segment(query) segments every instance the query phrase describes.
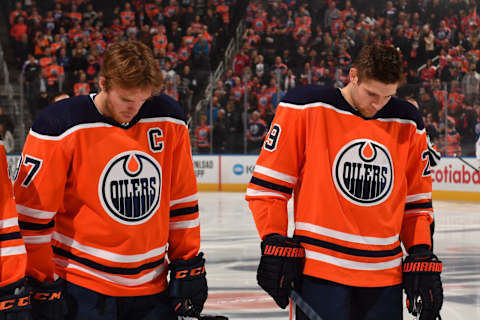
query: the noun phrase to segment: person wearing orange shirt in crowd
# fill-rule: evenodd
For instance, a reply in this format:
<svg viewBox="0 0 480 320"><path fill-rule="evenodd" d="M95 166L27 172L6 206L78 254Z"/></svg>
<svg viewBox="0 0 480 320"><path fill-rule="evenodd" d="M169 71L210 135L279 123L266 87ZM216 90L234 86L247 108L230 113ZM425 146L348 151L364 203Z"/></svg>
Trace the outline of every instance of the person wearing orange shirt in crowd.
<svg viewBox="0 0 480 320"><path fill-rule="evenodd" d="M78 11L78 8L76 4L72 2L71 6L71 10L66 15L73 23L76 22L82 22L82 13Z"/></svg>
<svg viewBox="0 0 480 320"><path fill-rule="evenodd" d="M165 31L164 28L160 28L159 32L152 37L152 43L154 48L166 48L168 44L168 40L167 37L164 32Z"/></svg>
<svg viewBox="0 0 480 320"><path fill-rule="evenodd" d="M87 81L86 74L83 70L80 70L79 74L79 78L78 80L73 86L74 95L76 96L83 95L87 95L90 93L90 89L91 89L90 85Z"/></svg>
<svg viewBox="0 0 480 320"><path fill-rule="evenodd" d="M377 44L363 46L349 72L349 82L343 89L313 85L298 86L288 92L279 104L247 188L246 196L261 239L261 257L257 272L257 282L275 301L280 308L287 308L291 294L295 302L311 306L308 312L298 305L290 312L291 318L300 320L313 319L307 313L316 313L319 319L330 320L349 319L394 320L403 318L402 289L406 292L408 311L421 319L439 319L443 300L443 291L440 275L443 265L432 251L433 233L432 180L429 162L426 131L419 111L412 104L394 97L403 77L403 61L398 51L391 46ZM293 237L288 232L287 202L294 196ZM421 264L429 267L422 271L415 267ZM408 254L403 260L403 247Z"/></svg>
<svg viewBox="0 0 480 320"><path fill-rule="evenodd" d="M186 35L182 37L182 39L183 45L187 46L190 49L192 49L194 44L195 36L194 36L191 28L189 26L186 31Z"/></svg>
<svg viewBox="0 0 480 320"><path fill-rule="evenodd" d="M145 3L145 11L147 15L150 20L151 21L155 20L155 17L160 13L160 9L158 5L156 3L152 3L148 2L150 3Z"/></svg>
<svg viewBox="0 0 480 320"><path fill-rule="evenodd" d="M22 7L22 2L20 1L16 1L15 4L15 10L10 13L9 20L10 26L12 26L17 23L17 19L22 16L25 20L27 17L27 13Z"/></svg>
<svg viewBox="0 0 480 320"><path fill-rule="evenodd" d="M266 85L262 85L259 93L257 96L257 103L258 101L257 107L260 113L261 118L268 122L271 121L271 117L272 117L274 112L272 104L272 96L271 94L267 92L267 87Z"/></svg>
<svg viewBox="0 0 480 320"><path fill-rule="evenodd" d="M21 42L23 34L24 35L28 35L28 27L25 23L25 20L23 16L19 16L16 20L16 22L12 27L10 31L10 34L13 39L17 42Z"/></svg>
<svg viewBox="0 0 480 320"><path fill-rule="evenodd" d="M131 10L131 4L128 2L126 2L124 6L124 10L120 12L120 19L122 24L126 26L132 25L135 24L135 12Z"/></svg>
<svg viewBox="0 0 480 320"><path fill-rule="evenodd" d="M179 63L184 64L188 63L187 62L190 58L191 53L191 49L190 47L185 40L186 39L183 39L181 45L178 49L177 51L178 59ZM168 56L168 51L167 54Z"/></svg>
<svg viewBox="0 0 480 320"><path fill-rule="evenodd" d="M241 48L241 49L234 57L232 64L234 73L238 76L242 76L243 69L250 64L250 58L247 52L247 48L245 46Z"/></svg>
<svg viewBox="0 0 480 320"><path fill-rule="evenodd" d="M174 67L177 65L179 58L174 46L175 45L171 42L169 42L167 46L166 56L169 60L172 66Z"/></svg>
<svg viewBox="0 0 480 320"><path fill-rule="evenodd" d="M216 7L216 12L221 15L223 23L226 25L228 25L230 21L230 16L229 7L225 2L225 0L219 0L219 4Z"/></svg>
<svg viewBox="0 0 480 320"><path fill-rule="evenodd" d="M245 92L245 89L243 85L240 77L236 76L232 79L234 79L234 84L232 88L231 86L230 93L230 94L236 102L238 102L242 101L243 96Z"/></svg>
<svg viewBox="0 0 480 320"><path fill-rule="evenodd" d="M25 276L27 261L25 246L20 232L17 212L13 195L12 183L9 177L8 166L4 145L2 141L3 138L0 133L0 319L31 320L30 309L31 309L30 298L30 292L27 288Z"/></svg>
<svg viewBox="0 0 480 320"><path fill-rule="evenodd" d="M85 71L87 78L87 82L91 85L93 85L95 79L98 75L100 70L100 65L97 60L93 55L89 55L87 58L87 65L85 69Z"/></svg>
<svg viewBox="0 0 480 320"><path fill-rule="evenodd" d="M170 0L168 5L164 8L164 14L165 18L169 21L175 20L178 16L180 13L180 9L176 0Z"/></svg>
<svg viewBox="0 0 480 320"><path fill-rule="evenodd" d="M46 301L37 299L42 295L32 295L34 319L154 319L175 320L179 317L199 317L208 293L203 253L199 252L200 244L200 223L196 180L191 155L189 135L184 112L178 102L159 92L163 86L163 78L150 48L139 41L125 41L112 43L105 52L99 79L100 93L78 96L58 101L45 108L35 120L25 142L14 190L22 235L25 241L28 260L26 274L30 277L33 293L48 290L52 297Z"/></svg>
<svg viewBox="0 0 480 320"><path fill-rule="evenodd" d="M210 137L211 127L207 122L207 115L201 113L200 118L200 123L195 130L195 145L197 149L197 152L201 154L205 154L210 153L210 146L211 148Z"/></svg>
<svg viewBox="0 0 480 320"><path fill-rule="evenodd" d="M44 51L44 55L40 58L39 59L39 63L42 68L46 70L46 69L52 62L52 58L51 49L50 47L46 47Z"/></svg>
<svg viewBox="0 0 480 320"><path fill-rule="evenodd" d="M456 79L451 82L450 90L448 96L448 110L449 114L455 114L461 111L461 106L463 102L464 98L464 93L463 95L460 85L459 87L459 83Z"/></svg>
<svg viewBox="0 0 480 320"><path fill-rule="evenodd" d="M447 135L446 136L446 140L441 138L439 140L440 148L443 144L443 150L445 155L453 157L457 155L462 155L461 144L461 137L457 130L455 126L456 122L454 118L449 116L448 118L446 132L444 132L443 136Z"/></svg>
<svg viewBox="0 0 480 320"><path fill-rule="evenodd" d="M431 59L428 59L427 58L425 67L421 70L420 75L421 79L424 81L428 82L434 78L436 74L436 70L435 66L433 66Z"/></svg>
<svg viewBox="0 0 480 320"><path fill-rule="evenodd" d="M57 57L54 55L52 55L52 59L50 65L48 65L45 69L46 73L47 85L47 92L54 92L59 90L59 81L63 81L65 73L63 67L57 64Z"/></svg>

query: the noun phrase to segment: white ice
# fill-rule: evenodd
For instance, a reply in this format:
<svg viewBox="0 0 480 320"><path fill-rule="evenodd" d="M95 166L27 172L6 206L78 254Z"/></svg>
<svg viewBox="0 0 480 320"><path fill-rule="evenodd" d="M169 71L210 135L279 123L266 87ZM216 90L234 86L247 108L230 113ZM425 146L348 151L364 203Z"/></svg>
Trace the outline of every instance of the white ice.
<svg viewBox="0 0 480 320"><path fill-rule="evenodd" d="M260 254L259 239L252 216L244 199L244 193L200 193L199 201L201 220L202 249L205 253L207 261L207 276L209 287L209 294L204 313L228 316L230 320L241 319L260 319L271 320L288 319L288 311L280 309L274 304L273 300L258 287L255 277ZM441 314L443 319L453 320L460 319L480 319L480 203L434 201L436 223L435 244L435 252L444 263L444 270L442 274L445 298ZM406 310L403 315L405 320L414 319Z"/></svg>

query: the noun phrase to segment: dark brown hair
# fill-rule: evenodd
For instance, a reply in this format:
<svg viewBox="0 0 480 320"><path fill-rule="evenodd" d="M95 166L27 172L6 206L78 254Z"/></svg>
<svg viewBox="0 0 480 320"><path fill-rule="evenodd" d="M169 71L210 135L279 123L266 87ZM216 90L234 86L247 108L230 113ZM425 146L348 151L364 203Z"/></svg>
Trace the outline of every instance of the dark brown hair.
<svg viewBox="0 0 480 320"><path fill-rule="evenodd" d="M154 58L153 54L150 48L140 41L123 41L114 43L108 47L104 55L104 60L101 67L100 76L105 77L105 88L107 92L110 89L113 83L123 88L144 88L152 85L152 93L157 93L161 90L164 81L162 73L157 62Z"/></svg>
<svg viewBox="0 0 480 320"><path fill-rule="evenodd" d="M376 80L386 84L401 83L404 77L403 72L403 62L400 53L393 46L381 45L368 45L362 48L353 65L358 71L358 80L359 82L370 79Z"/></svg>

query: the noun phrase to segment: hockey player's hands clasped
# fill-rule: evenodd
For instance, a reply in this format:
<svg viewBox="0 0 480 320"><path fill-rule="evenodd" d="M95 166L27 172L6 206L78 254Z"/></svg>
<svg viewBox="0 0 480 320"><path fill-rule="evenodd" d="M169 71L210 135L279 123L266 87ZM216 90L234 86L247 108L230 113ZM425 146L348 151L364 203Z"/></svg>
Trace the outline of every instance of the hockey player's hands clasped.
<svg viewBox="0 0 480 320"><path fill-rule="evenodd" d="M413 248L403 262L403 285L407 298L407 307L409 312L415 316L419 315L419 320L434 320L441 319L440 312L443 302L443 290L440 275L442 268L442 262L429 249L421 248Z"/></svg>
<svg viewBox="0 0 480 320"><path fill-rule="evenodd" d="M177 260L170 263L170 273L169 292L170 302L175 312L178 316L193 317L198 317L202 310L208 295L208 290L206 278L205 264L205 260L203 257L203 253L199 253L196 257L186 260Z"/></svg>
<svg viewBox="0 0 480 320"><path fill-rule="evenodd" d="M275 301L280 308L284 309L288 305L290 292L299 281L302 271L303 262L305 255L305 251L296 240L282 236L278 234L268 235L262 242L261 245L262 254L257 272L257 282Z"/></svg>

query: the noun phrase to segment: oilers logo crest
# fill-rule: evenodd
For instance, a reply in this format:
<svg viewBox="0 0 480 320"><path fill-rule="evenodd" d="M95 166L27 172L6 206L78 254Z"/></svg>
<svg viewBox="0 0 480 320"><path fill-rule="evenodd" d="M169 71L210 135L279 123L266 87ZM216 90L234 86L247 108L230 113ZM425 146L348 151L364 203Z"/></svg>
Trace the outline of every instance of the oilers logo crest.
<svg viewBox="0 0 480 320"><path fill-rule="evenodd" d="M140 151L129 151L120 154L111 159L104 169L100 178L98 191L100 200L105 211L115 220L123 224L132 225L140 224L145 222L152 217L154 212L158 209L160 202L161 186L162 180L161 167L155 159L148 154Z"/></svg>
<svg viewBox="0 0 480 320"><path fill-rule="evenodd" d="M332 174L335 185L340 194L349 201L357 205L364 206L371 206L379 204L386 200L390 194L393 186L394 175L391 155L386 147L374 141L367 139L359 139L350 142L341 149L336 156L332 170Z"/></svg>

